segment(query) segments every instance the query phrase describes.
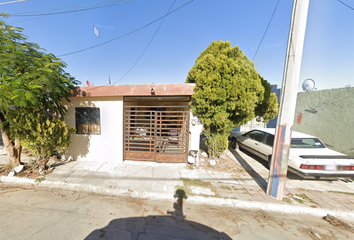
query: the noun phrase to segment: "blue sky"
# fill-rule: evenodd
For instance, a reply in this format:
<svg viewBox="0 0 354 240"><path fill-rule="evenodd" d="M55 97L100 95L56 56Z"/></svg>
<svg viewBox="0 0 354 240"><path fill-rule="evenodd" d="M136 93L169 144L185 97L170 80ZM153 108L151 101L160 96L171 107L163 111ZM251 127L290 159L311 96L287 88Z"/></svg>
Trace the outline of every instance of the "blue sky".
<svg viewBox="0 0 354 240"><path fill-rule="evenodd" d="M263 41L256 56L255 54L278 0L193 0L135 0L78 0L74 1L62 0L24 0L20 2L3 4L15 0L0 0L0 11L15 14L6 21L12 25L24 28L24 34L28 36L30 41L38 43L41 47L58 56L68 64L67 71L85 85L87 79L96 86L106 84L108 77L117 84L144 84L183 83L196 58L213 40L231 41L232 46L238 45L250 59L254 61L256 70L271 83L281 86L283 74L293 0L280 0L279 4ZM300 86L303 80L310 78L315 80L317 89L341 88L350 85L354 88L354 82L351 70L354 65L354 9L354 0L310 0L310 4L300 80ZM91 10L63 14L41 15L37 14L55 13L102 6L115 3L115 5ZM166 17L161 26L162 19L142 28L146 25L165 15L172 5L171 11L185 4L186 5ZM118 39L98 47L70 55L66 54L107 42L114 38ZM99 39L94 33L93 28L95 24L100 34ZM38 15L17 17L16 15ZM117 37L136 31L121 38ZM136 62L141 55L140 61Z"/></svg>

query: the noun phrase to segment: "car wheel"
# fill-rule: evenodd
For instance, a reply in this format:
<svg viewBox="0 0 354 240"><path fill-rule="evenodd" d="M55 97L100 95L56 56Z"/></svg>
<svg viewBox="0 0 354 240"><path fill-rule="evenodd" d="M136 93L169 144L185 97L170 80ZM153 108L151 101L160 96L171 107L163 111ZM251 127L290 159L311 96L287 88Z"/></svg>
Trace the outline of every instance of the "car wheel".
<svg viewBox="0 0 354 240"><path fill-rule="evenodd" d="M231 145L232 149L237 150L239 149L239 146L236 138L232 138L231 143Z"/></svg>

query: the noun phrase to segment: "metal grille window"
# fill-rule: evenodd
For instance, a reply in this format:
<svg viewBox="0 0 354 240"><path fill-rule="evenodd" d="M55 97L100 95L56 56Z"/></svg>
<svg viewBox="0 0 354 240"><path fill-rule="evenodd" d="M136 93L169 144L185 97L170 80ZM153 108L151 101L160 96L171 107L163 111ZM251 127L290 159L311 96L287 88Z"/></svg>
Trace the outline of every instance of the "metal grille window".
<svg viewBox="0 0 354 240"><path fill-rule="evenodd" d="M80 107L76 108L75 107L76 127L76 133L79 134L95 134L99 135L101 133L100 130L100 110L99 108Z"/></svg>

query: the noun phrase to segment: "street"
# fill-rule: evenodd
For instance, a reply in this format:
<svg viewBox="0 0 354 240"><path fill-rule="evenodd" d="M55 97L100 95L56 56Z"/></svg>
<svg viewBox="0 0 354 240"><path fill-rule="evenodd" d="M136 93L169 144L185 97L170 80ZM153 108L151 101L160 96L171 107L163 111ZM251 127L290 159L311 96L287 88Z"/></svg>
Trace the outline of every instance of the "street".
<svg viewBox="0 0 354 240"><path fill-rule="evenodd" d="M334 226L324 219L307 215L289 215L278 213L268 213L264 211L252 211L226 207L209 206L201 204L195 205L188 203L188 196L183 196L183 192L177 190L176 201L160 200L159 201L136 199L129 197L100 196L95 194L44 189L35 186L28 188L12 187L2 184L0 190L0 239L152 239L287 239L354 239L354 231L352 227L345 224Z"/></svg>

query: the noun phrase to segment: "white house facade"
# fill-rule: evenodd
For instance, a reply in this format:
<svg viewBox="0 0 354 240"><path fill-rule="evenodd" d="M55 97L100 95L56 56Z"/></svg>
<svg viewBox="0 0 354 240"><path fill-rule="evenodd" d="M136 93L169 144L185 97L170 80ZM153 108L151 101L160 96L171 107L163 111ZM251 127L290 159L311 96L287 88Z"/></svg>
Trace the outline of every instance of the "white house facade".
<svg viewBox="0 0 354 240"><path fill-rule="evenodd" d="M199 136L202 129L200 121L196 121L190 113L189 103L193 92L194 84L159 84L155 85L120 85L81 87L73 91L67 106L68 111L65 117L65 121L68 125L76 128L76 132L72 137L71 143L65 157L75 160L96 161L120 163L125 160L167 162L187 162L188 150L199 150Z"/></svg>

